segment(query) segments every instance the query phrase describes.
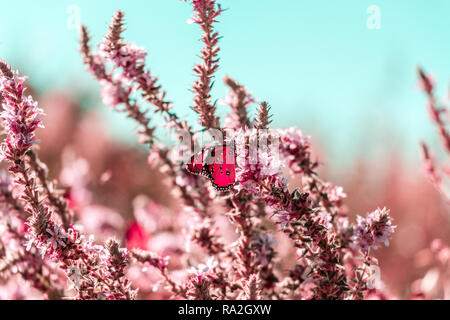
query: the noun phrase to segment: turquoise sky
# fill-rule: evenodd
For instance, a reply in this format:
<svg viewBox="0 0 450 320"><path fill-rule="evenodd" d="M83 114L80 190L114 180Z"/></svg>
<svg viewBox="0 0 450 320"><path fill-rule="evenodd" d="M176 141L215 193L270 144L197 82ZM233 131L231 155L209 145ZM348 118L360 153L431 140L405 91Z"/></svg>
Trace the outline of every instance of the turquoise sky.
<svg viewBox="0 0 450 320"><path fill-rule="evenodd" d="M222 5L228 9L221 17L217 28L223 37L221 41L221 68L217 75L218 80L213 92L216 98L224 97L226 90L220 80L228 74L247 86L258 98L269 101L273 108L275 126L298 126L321 141L329 157L333 157L337 163L348 163L359 156L373 157L388 156L390 151L404 152L412 161L419 158L417 142L422 139L435 143L437 139L424 108L425 98L415 87L417 65L422 65L438 79L440 97L444 95L450 79L450 43L448 36L450 29L450 0L418 1L397 0L383 1L347 0L334 1L272 0L223 0ZM41 91L53 88L57 88L98 95L99 88L81 64L77 49L78 34L70 25L73 9L79 8L81 22L88 26L96 43L103 35L114 11L119 8L126 12L127 24L126 38L149 50L148 64L168 93L169 99L175 102L176 112L194 121L194 113L189 108L193 95L188 90L194 79L191 69L196 62L201 43L197 40L201 34L196 26L186 23L191 14L190 5L177 0L91 1L62 0L56 1L0 1L0 56L30 76L31 83ZM134 141L133 127L131 123L103 107L98 98L83 106L99 108L113 125L110 133L126 141ZM369 30L365 23L369 17L365 10L371 5L378 5L381 15L381 30Z"/></svg>

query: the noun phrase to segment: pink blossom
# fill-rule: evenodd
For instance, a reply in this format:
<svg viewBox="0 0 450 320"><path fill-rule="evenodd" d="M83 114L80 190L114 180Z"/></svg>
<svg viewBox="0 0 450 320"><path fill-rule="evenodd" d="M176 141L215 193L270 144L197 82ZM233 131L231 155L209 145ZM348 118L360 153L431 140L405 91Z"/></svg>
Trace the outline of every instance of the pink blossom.
<svg viewBox="0 0 450 320"><path fill-rule="evenodd" d="M198 284L200 284L204 282L205 281L209 281L208 277L211 275L214 269L217 265L217 261L215 261L214 257L209 257L211 258L208 258L205 264L200 264L196 267L197 268L193 267L187 272L191 275L195 276L195 278Z"/></svg>
<svg viewBox="0 0 450 320"><path fill-rule="evenodd" d="M328 195L328 199L333 202L337 202L342 200L346 198L347 196L342 187L338 186L333 186L329 192Z"/></svg>
<svg viewBox="0 0 450 320"><path fill-rule="evenodd" d="M101 93L102 101L106 106L114 107L127 101L128 101L128 94L120 83L115 83L107 81L101 81Z"/></svg>
<svg viewBox="0 0 450 320"><path fill-rule="evenodd" d="M34 144L38 142L35 136L35 129L44 127L42 122L39 117L43 114L43 110L39 108L37 102L35 102L31 96L25 96L25 90L24 83L27 77L20 77L18 71L11 71L11 76L0 74L0 91L3 97L2 105L4 109L0 114L5 129L8 134L1 146L0 155L1 160L16 160L17 154L22 155Z"/></svg>
<svg viewBox="0 0 450 320"><path fill-rule="evenodd" d="M259 234L257 238L253 239L253 246L256 252L256 259L255 263L261 265L262 267L266 267L274 256L275 252L273 247L276 243L275 239L271 235L267 234Z"/></svg>
<svg viewBox="0 0 450 320"><path fill-rule="evenodd" d="M354 239L353 237L354 244L359 246L364 251L368 251L370 248L377 249L381 243L389 247L389 241L396 226L392 226L392 220L387 209L383 208L384 209L378 209L372 212L366 214L365 218L357 215L357 224L354 229Z"/></svg>
<svg viewBox="0 0 450 320"><path fill-rule="evenodd" d="M126 236L127 246L130 249L136 248L143 249L145 249L144 250L149 248L149 242L151 235L144 230L137 222L132 222L128 228L126 232Z"/></svg>

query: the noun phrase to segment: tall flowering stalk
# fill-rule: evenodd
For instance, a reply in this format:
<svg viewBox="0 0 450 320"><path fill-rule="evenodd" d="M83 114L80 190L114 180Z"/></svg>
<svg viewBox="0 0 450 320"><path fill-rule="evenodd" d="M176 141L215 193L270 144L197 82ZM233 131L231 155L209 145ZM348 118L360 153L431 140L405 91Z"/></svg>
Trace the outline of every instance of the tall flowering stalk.
<svg viewBox="0 0 450 320"><path fill-rule="evenodd" d="M0 218L1 227L0 243L2 243L0 257L0 276L4 278L18 275L36 289L43 293L46 298L53 299L60 299L64 296L62 290L59 284L59 277L55 270L55 266L48 261L44 260L37 249L26 250L22 244L26 241L26 230L25 226L28 215L25 211L22 203L13 193L11 183L7 174L2 172L0 183L0 203L2 204Z"/></svg>
<svg viewBox="0 0 450 320"><path fill-rule="evenodd" d="M431 120L436 126L445 152L449 155L450 153L450 135L447 129L447 124L444 116L449 112L445 105L441 104L435 96L435 84L431 76L425 73L423 69L419 68L418 70L419 78L419 84L426 95L427 99L427 104L429 115ZM439 170L436 165L435 160L425 142L421 142L422 151L424 162L424 168L428 177L433 184L443 196L447 202L450 202L450 195L443 181L443 175L448 176L450 172L448 169Z"/></svg>
<svg viewBox="0 0 450 320"><path fill-rule="evenodd" d="M255 127L258 129L267 129L269 126L271 122L270 117L271 119L270 112L270 107L268 103L266 102L262 102L258 110L258 115L255 121Z"/></svg>
<svg viewBox="0 0 450 320"><path fill-rule="evenodd" d="M434 94L435 85L431 77L424 72L423 69L419 68L418 71L420 78L420 82L421 86L427 97L428 101L428 109L431 120L436 124L440 136L442 141L442 144L447 152L450 152L450 135L446 127L446 124L443 116L447 111L445 107L438 106L438 102Z"/></svg>
<svg viewBox="0 0 450 320"><path fill-rule="evenodd" d="M431 243L429 247L417 254L418 260L425 264L428 269L422 278L412 283L411 288L411 298L416 299L449 299L450 295L448 291L450 281L449 272L450 248L441 239L434 239ZM448 130L448 105L437 98L435 92L436 85L435 81L431 75L426 73L422 68L418 68L419 85L427 97L427 108L431 120L436 127L440 138L442 148L448 157L450 154L450 134ZM431 182L440 193L447 204L450 203L450 193L445 181L450 174L450 170L446 167L439 168L428 146L425 142L421 142L421 146L423 158L423 165L425 173ZM427 255L429 258L422 258Z"/></svg>
<svg viewBox="0 0 450 320"><path fill-rule="evenodd" d="M223 82L230 88L229 92L229 96L223 101L230 106L231 112L226 121L224 125L228 128L235 129L250 127L251 123L248 114L248 108L251 103L255 102L255 100L250 93L248 93L246 88L230 77L226 76ZM238 125L238 127L234 127L234 125Z"/></svg>
<svg viewBox="0 0 450 320"><path fill-rule="evenodd" d="M190 19L195 23L199 25L203 33L201 40L204 44L201 53L202 62L196 65L193 70L196 74L198 78L193 85L193 91L195 95L193 109L199 114L199 122L203 127L210 128L219 128L219 119L215 116L216 106L212 101L211 92L213 84L213 79L214 73L219 69L219 60L218 55L220 50L218 45L219 37L218 32L214 31L214 24L217 18L222 12L221 6L214 0L191 0L194 12L194 16Z"/></svg>

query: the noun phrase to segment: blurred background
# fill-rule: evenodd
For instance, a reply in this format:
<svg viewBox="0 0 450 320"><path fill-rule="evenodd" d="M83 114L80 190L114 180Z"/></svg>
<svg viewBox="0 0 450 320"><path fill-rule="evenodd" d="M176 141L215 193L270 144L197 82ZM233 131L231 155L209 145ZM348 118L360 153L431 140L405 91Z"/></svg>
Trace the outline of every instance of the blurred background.
<svg viewBox="0 0 450 320"><path fill-rule="evenodd" d="M417 87L417 66L423 66L437 81L437 95L447 102L450 76L450 46L446 31L450 29L450 2L445 0L413 2L405 0L389 1L342 0L338 1L316 1L222 0L224 11L217 28L221 35L221 62L213 92L214 98L221 99L228 92L221 80L228 74L249 88L254 96L271 104L275 127L297 126L313 138L315 151L324 164L322 170L325 177L346 189L350 214L363 214L381 205L390 208L398 228L390 248L378 251L383 278L400 297L410 294L412 281L423 276L426 265L418 257L434 238L449 240L450 221L449 208L426 179L422 171L419 140L427 141L438 158L444 160L435 127L429 121L424 94ZM198 62L200 30L187 22L191 15L191 6L178 0L42 1L0 1L0 57L30 77L32 92L46 112L45 128L39 135L42 141L41 153L56 178L67 161L78 171L84 162L73 161L77 156L86 160L93 177L90 186L96 201L115 208L126 219L131 219L133 209L129 200L143 193L170 208L170 199L150 180L162 178L147 168L144 150L136 151L137 141L133 123L101 104L98 85L85 70L78 53L78 25L87 24L95 45L105 33L113 12L119 8L126 13L126 39L149 50L147 64L158 77L177 113L194 124L196 117L190 108L193 96L189 89L195 79L191 68ZM218 108L221 115L228 111L225 106Z"/></svg>

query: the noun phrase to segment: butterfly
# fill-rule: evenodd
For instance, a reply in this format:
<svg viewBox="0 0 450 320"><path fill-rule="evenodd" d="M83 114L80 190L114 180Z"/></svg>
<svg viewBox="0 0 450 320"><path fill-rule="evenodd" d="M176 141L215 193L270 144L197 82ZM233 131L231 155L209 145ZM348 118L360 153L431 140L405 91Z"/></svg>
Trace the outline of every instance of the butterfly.
<svg viewBox="0 0 450 320"><path fill-rule="evenodd" d="M217 146L205 148L200 152L192 156L189 163L186 166L187 171L193 174L202 175L208 177L216 190L221 191L229 190L235 184L235 156L234 147L229 145L224 145L220 146Z"/></svg>

